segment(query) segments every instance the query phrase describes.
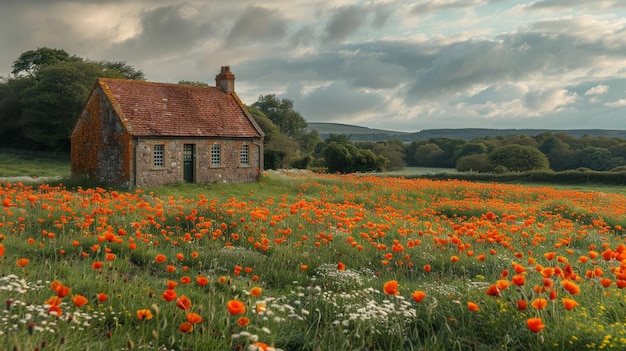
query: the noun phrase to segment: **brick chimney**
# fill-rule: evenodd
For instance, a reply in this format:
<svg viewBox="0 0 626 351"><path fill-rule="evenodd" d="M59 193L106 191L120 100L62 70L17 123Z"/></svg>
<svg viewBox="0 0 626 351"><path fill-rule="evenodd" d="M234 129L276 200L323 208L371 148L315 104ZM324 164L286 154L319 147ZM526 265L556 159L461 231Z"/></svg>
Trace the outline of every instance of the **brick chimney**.
<svg viewBox="0 0 626 351"><path fill-rule="evenodd" d="M222 91L228 94L234 92L234 83L235 77L233 73L231 73L229 66L222 66L221 71L216 77L216 87L221 88Z"/></svg>

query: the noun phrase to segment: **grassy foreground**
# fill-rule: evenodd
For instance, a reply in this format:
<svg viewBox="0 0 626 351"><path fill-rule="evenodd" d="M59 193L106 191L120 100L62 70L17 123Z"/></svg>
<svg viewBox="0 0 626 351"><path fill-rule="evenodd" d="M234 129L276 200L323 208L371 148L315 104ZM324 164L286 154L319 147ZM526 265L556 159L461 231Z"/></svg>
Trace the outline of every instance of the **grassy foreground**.
<svg viewBox="0 0 626 351"><path fill-rule="evenodd" d="M622 195L506 185L361 176L316 175L309 173L271 173L255 184L190 186L182 185L136 192L0 183L0 297L6 303L0 319L0 343L5 349L34 350L520 350L623 349L626 345L626 317L624 313L626 277L626 197Z"/></svg>

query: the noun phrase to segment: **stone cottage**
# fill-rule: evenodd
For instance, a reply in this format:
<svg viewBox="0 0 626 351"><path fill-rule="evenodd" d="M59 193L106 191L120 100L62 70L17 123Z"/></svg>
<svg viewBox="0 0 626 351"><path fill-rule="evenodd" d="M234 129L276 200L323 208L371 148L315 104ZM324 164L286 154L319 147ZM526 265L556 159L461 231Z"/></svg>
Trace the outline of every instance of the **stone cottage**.
<svg viewBox="0 0 626 351"><path fill-rule="evenodd" d="M216 87L208 87L118 79L98 78L71 132L71 169L73 175L83 175L96 180L119 186L146 188L174 183L253 182L262 170L263 162L263 133L234 91L235 76L226 65L216 77Z"/></svg>

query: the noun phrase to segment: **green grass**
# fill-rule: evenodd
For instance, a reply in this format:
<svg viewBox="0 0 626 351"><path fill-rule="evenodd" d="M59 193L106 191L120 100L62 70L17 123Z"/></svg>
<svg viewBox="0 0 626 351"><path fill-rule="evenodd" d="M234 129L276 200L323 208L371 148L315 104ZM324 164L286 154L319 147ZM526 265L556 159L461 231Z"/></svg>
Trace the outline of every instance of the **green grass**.
<svg viewBox="0 0 626 351"><path fill-rule="evenodd" d="M586 271L600 268L609 279L620 262L599 258L586 263L578 260L590 251L619 250L626 221L624 197L522 186L359 176L332 176L303 173L268 172L259 182L248 184L182 184L132 192L23 186L1 186L0 239L5 251L0 258L0 300L5 302L5 319L0 319L0 341L10 349L33 349L78 350L160 349L175 350L247 350L256 339L284 350L553 350L623 348L626 335L623 292L614 285L603 289L598 277L586 278ZM545 310L517 310L517 300L548 296L548 292L534 291L545 283L536 266L565 268L570 263L579 277L580 293L573 296L560 286L564 278L552 276L557 297ZM50 316L44 303L57 293L49 287L55 278L72 290L63 300L61 317ZM522 265L526 284L504 288L499 297L485 295L488 286L515 274L513 263ZM162 298L172 281L179 284L173 290L193 301L187 312ZM203 319L189 334L178 331L188 312L198 313ZM541 317L547 327L536 335L526 328L526 318ZM243 302L248 310L242 315L230 315L225 305L230 299ZM399 281L399 295L387 295L382 291L386 281ZM580 305L572 311L564 310L560 298L574 298ZM77 293L89 299L89 304L76 308L70 298ZM136 314L138 309L149 309L154 318L140 321ZM410 297L414 290L426 291L426 298L418 303ZM202 287L194 282L197 276L207 277L210 283ZM28 258L31 262L23 268L16 266L17 258ZM264 289L259 297L249 295L253 286ZM553 252L566 260L550 260L543 255ZM108 301L97 302L97 293L108 294ZM466 303L475 302L480 310L470 312ZM250 320L247 326L237 325L243 315ZM164 254L167 262L157 264L155 257ZM101 269L92 268L93 262L103 262ZM191 284L180 281L190 276ZM116 255L108 262L107 253ZM559 239L570 241L564 247Z"/></svg>
<svg viewBox="0 0 626 351"><path fill-rule="evenodd" d="M0 153L0 177L15 177L19 176L40 177L50 177L55 176L66 177L70 176L70 159L55 159L37 158L27 155L4 153Z"/></svg>

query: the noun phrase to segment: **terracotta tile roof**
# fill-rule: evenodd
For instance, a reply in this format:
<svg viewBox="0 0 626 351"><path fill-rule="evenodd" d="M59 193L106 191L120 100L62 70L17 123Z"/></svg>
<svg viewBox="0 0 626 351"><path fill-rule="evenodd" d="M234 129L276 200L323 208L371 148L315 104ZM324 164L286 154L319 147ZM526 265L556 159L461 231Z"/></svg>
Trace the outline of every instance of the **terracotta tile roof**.
<svg viewBox="0 0 626 351"><path fill-rule="evenodd" d="M244 111L242 103L234 93L226 94L216 87L202 87L121 79L99 78L97 82L109 99L129 133L134 136L192 137L203 136L228 137L260 137L263 133L250 116Z"/></svg>

